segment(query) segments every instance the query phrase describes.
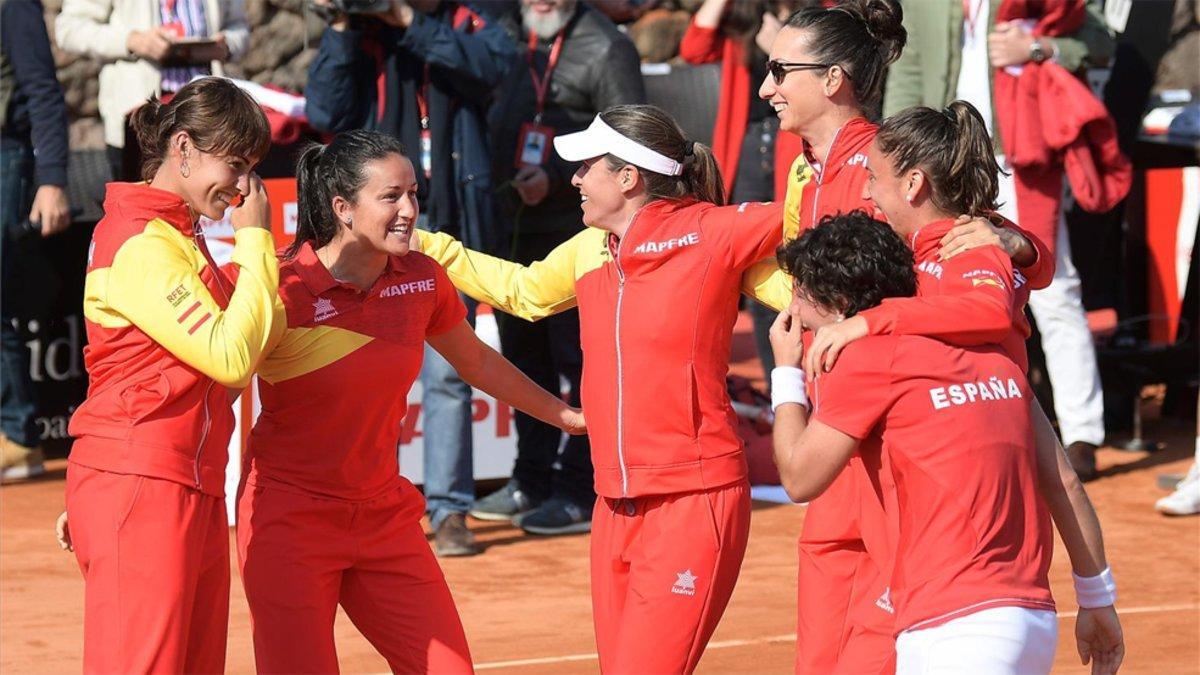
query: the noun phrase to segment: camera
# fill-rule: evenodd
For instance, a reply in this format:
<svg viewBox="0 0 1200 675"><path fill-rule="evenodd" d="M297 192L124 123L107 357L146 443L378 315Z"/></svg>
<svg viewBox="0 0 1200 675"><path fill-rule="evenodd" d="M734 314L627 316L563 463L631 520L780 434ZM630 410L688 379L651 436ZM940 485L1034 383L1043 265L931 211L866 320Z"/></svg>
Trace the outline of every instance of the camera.
<svg viewBox="0 0 1200 675"><path fill-rule="evenodd" d="M326 21L332 21L340 15L369 14L382 13L390 10L391 0L329 0L328 4L309 3L310 9Z"/></svg>

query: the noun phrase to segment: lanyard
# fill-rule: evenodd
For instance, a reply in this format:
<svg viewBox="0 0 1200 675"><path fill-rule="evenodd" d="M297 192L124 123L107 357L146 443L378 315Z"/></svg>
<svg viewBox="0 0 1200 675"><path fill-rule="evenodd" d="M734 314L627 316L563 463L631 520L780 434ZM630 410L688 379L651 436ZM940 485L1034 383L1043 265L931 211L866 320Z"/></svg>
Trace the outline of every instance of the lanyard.
<svg viewBox="0 0 1200 675"><path fill-rule="evenodd" d="M973 8L969 0L962 0L962 5L967 37L973 41L975 28L982 7L982 3L988 0L975 0Z"/></svg>
<svg viewBox="0 0 1200 675"><path fill-rule="evenodd" d="M416 92L420 127L422 131L429 131L429 112L428 108L427 95L430 78L430 67L427 62L424 66L423 74L421 83Z"/></svg>
<svg viewBox="0 0 1200 675"><path fill-rule="evenodd" d="M534 119L535 124L540 124L546 97L553 71L559 57L564 39L564 32L560 31L556 37L550 51L548 63L545 73L539 77L534 64L534 57L537 47L537 35L531 31L529 36L527 57L532 81L536 95L536 113Z"/></svg>

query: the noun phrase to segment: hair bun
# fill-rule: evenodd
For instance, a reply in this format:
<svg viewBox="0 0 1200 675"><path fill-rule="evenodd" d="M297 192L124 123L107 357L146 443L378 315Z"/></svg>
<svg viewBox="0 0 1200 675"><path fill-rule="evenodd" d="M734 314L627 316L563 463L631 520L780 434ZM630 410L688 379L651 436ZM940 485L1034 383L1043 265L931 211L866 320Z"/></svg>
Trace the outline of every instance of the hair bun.
<svg viewBox="0 0 1200 675"><path fill-rule="evenodd" d="M903 10L895 0L849 0L844 6L852 7L861 17L868 33L880 44L886 63L890 64L898 59L907 41L907 32L903 25Z"/></svg>

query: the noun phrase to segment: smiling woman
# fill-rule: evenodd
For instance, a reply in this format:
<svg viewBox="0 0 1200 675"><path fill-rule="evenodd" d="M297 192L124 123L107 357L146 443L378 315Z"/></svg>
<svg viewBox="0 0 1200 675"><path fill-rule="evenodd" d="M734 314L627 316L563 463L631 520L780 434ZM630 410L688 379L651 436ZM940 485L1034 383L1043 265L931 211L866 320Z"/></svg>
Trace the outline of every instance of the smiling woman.
<svg viewBox="0 0 1200 675"><path fill-rule="evenodd" d="M250 436L238 506L238 555L252 620L256 663L260 672L337 672L332 619L339 604L396 672L470 673L470 653L453 599L419 522L425 506L420 492L400 474L396 449L407 410L407 394L421 367L425 342L443 356L465 381L540 420L574 434L582 433L582 415L555 395L540 388L477 337L465 319L466 309L442 268L423 254L408 251L418 211L416 174L399 141L389 134L361 130L341 133L327 146L313 144L300 155L298 166L299 217L296 238L280 265L279 299L287 315L287 327L258 370L262 412Z"/></svg>
<svg viewBox="0 0 1200 675"><path fill-rule="evenodd" d="M265 156L270 146L270 133L265 116L249 96L227 80L216 78L203 78L182 89L170 102L165 104L153 99L147 102L134 113L131 121L143 154L142 178L155 187L177 193L194 213L218 221L238 194L246 195L249 169Z"/></svg>
<svg viewBox="0 0 1200 675"><path fill-rule="evenodd" d="M69 431L76 439L68 465L66 499L75 554L86 581L84 670L88 672L218 672L223 671L229 590L227 523L223 497L226 451L234 423L227 387L244 387L277 326L274 304L278 273L269 226L269 207L261 181L249 172L269 146L266 118L252 99L226 79L204 78L184 86L170 103L147 102L135 115L148 183L110 183L107 188L105 215L95 229L89 254L84 305L88 339L85 361L91 384L87 398L73 415ZM201 215L219 219L238 194L245 200L234 211L236 283L213 263L198 224Z"/></svg>

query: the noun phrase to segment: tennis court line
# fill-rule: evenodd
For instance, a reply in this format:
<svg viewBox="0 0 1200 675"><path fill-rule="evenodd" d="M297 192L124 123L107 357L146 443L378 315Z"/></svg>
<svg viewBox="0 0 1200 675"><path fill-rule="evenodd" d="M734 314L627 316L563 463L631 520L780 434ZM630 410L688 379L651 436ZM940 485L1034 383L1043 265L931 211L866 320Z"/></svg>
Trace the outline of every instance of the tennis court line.
<svg viewBox="0 0 1200 675"><path fill-rule="evenodd" d="M477 670L485 670L596 660L599 656L595 653L561 655L559 656L478 663L473 666ZM796 633L770 636L748 639L716 641L709 643L707 650L749 646L783 642L793 642L796 638ZM1194 610L1200 609L1200 605L1194 604L1176 604L1139 607L1120 608L1118 613L1122 616L1137 614L1160 613ZM1073 610L1056 613L1059 618L1074 618L1077 612Z"/></svg>

